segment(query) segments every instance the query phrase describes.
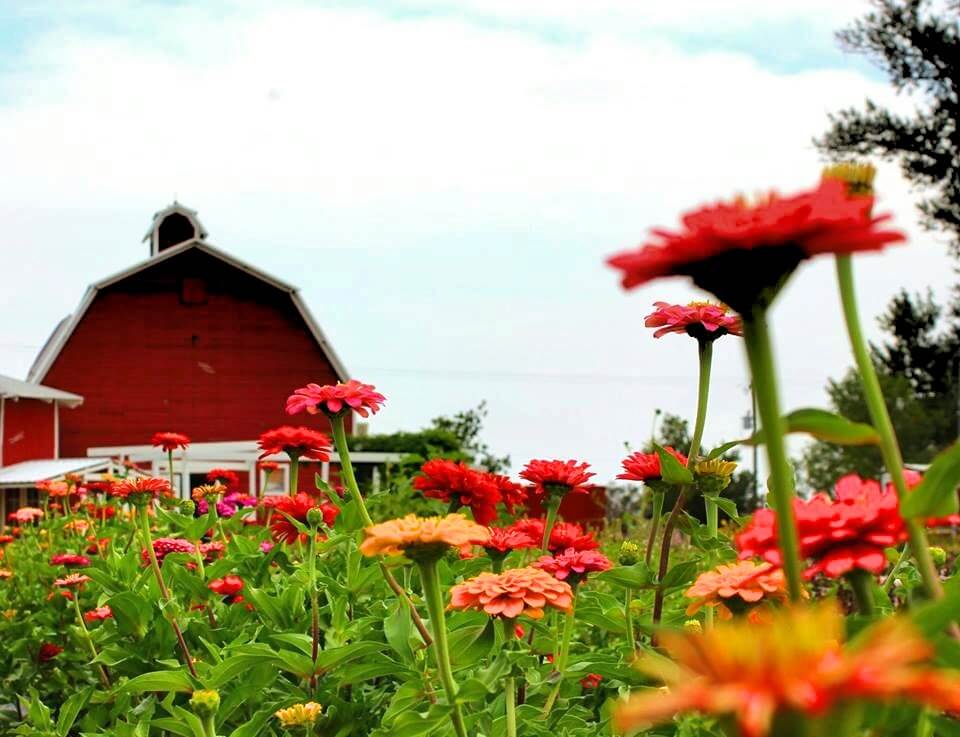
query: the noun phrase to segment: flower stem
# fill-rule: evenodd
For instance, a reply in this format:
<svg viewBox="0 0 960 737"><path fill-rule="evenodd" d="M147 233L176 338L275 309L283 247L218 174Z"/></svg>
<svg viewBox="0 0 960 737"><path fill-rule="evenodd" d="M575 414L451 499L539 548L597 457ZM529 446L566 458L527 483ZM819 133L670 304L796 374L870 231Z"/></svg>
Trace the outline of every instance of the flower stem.
<svg viewBox="0 0 960 737"><path fill-rule="evenodd" d="M174 484L174 477L173 454L173 450L172 448L168 450L168 471L169 481L172 493L177 494L176 488Z"/></svg>
<svg viewBox="0 0 960 737"><path fill-rule="evenodd" d="M371 527L373 523L359 489L353 469L346 437L343 415L332 415L330 419L333 432L335 446L339 457L341 473L347 489L358 508L364 527ZM388 585L405 604L416 627L427 647L433 643L433 639L407 593L384 564L380 561L379 566L382 574Z"/></svg>
<svg viewBox="0 0 960 737"><path fill-rule="evenodd" d="M781 551L789 596L794 601L800 600L803 591L798 538L793 507L794 493L793 476L786 453L784 441L784 424L781 416L773 353L765 306L754 305L750 314L743 316L744 339L757 400L757 406L765 441L768 462L770 467L770 492L773 498L777 524L779 546Z"/></svg>
<svg viewBox="0 0 960 737"><path fill-rule="evenodd" d="M652 562L653 552L657 535L661 522L664 500L664 492L651 489L652 499L652 509L651 526L645 554L645 563L649 566Z"/></svg>
<svg viewBox="0 0 960 737"><path fill-rule="evenodd" d="M636 650L636 641L634 631L632 611L633 592L632 588L627 587L625 590L625 602L624 611L626 631L626 638L629 644L632 653L635 654Z"/></svg>
<svg viewBox="0 0 960 737"><path fill-rule="evenodd" d="M693 434L687 457L687 467L691 468L696 462L703 436L708 403L712 363L712 341L698 341L698 349L699 365L697 410ZM658 582L663 580L668 571L671 542L675 525L686 504L689 491L688 486L682 486L674 506L667 520L662 538L658 571ZM658 585L655 594L652 622L655 627L661 620L665 593L663 588Z"/></svg>
<svg viewBox="0 0 960 737"><path fill-rule="evenodd" d="M570 644L574 627L576 603L577 585L571 585L574 594L570 611L566 614L559 653L556 662L556 667L559 677L545 704L543 712L543 719L549 715L555 703L562 685L566 669L569 653Z"/></svg>
<svg viewBox="0 0 960 737"><path fill-rule="evenodd" d="M457 700L457 687L450 662L449 649L445 620L443 599L436 560L419 562L419 567L424 597L433 631L435 656L439 673L446 692L448 702L451 707L451 718L457 737L468 737L459 702Z"/></svg>
<svg viewBox="0 0 960 737"><path fill-rule="evenodd" d="M875 428L880 437L880 449L884 464L890 476L901 504L908 492L904 476L902 455L863 332L857 307L851 255L845 254L836 256L836 267L839 290L848 332L869 413ZM943 596L942 585L930 555L927 538L921 521L915 518L904 519L911 550L928 596L937 599Z"/></svg>
<svg viewBox="0 0 960 737"><path fill-rule="evenodd" d="M142 503L139 507L140 526L144 544L147 551L151 566L158 584L163 609L172 603L172 598L169 590L166 585L156 556L150 531L150 523L148 505ZM174 612L168 617L175 634L185 662L191 675L196 678L198 674L193 663L193 660Z"/></svg>
<svg viewBox="0 0 960 737"><path fill-rule="evenodd" d="M850 584L857 604L858 610L863 616L871 616L874 611L874 601L872 587L872 577L870 573L861 569L856 569L847 574L847 579Z"/></svg>
<svg viewBox="0 0 960 737"><path fill-rule="evenodd" d="M308 576L310 589L311 611L311 636L312 640L311 657L313 664L313 669L310 679L310 688L311 696L315 694L317 683L316 665L319 652L319 600L316 583L316 543L317 531L311 526L308 547Z"/></svg>
<svg viewBox="0 0 960 737"><path fill-rule="evenodd" d="M202 720L202 725L204 733L204 737L217 737L216 732L214 715L206 715Z"/></svg>
<svg viewBox="0 0 960 737"><path fill-rule="evenodd" d="M289 495L292 497L296 496L298 492L299 482L299 456L295 455L289 455L289 470L290 476L288 486Z"/></svg>
<svg viewBox="0 0 960 737"><path fill-rule="evenodd" d="M73 594L73 602L78 621L84 638L92 655L94 662L98 656L98 652L83 617L79 603L79 590ZM98 663L97 666L101 682L106 689L111 689L111 684L110 679L107 671L104 665Z"/></svg>
<svg viewBox="0 0 960 737"><path fill-rule="evenodd" d="M558 495L555 497L548 497L547 511L544 526L544 531L542 541L542 551L547 554L549 547L550 536L557 518L560 504L563 498Z"/></svg>
<svg viewBox="0 0 960 737"><path fill-rule="evenodd" d="M516 692L515 676L511 675L505 679L505 692L506 730L506 737L517 737ZM505 618L501 620L503 627L505 643L504 648L509 647L515 635L515 620Z"/></svg>

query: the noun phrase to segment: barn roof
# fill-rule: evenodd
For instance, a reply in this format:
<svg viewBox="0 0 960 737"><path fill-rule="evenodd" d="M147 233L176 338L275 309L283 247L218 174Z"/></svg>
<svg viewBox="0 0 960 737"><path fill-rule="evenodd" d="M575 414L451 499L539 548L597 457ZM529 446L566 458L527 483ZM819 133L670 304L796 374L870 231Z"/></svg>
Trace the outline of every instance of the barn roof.
<svg viewBox="0 0 960 737"><path fill-rule="evenodd" d="M57 479L69 473L91 472L107 468L111 462L109 458L61 458L55 459L31 460L13 464L0 469L0 488L11 487L31 486L41 481L47 481Z"/></svg>
<svg viewBox="0 0 960 737"><path fill-rule="evenodd" d="M20 380L0 375L0 397L7 398L21 398L36 399L46 401L58 401L69 407L76 407L83 403L82 396L43 385Z"/></svg>
<svg viewBox="0 0 960 737"><path fill-rule="evenodd" d="M55 329L28 372L28 382L38 383L42 381L88 309L99 291L153 266L190 250L201 251L246 273L275 288L287 293L326 357L333 367L339 380L344 381L350 378L348 372L302 298L298 288L280 280L204 241L193 240L168 248L157 255L91 285L86 291L77 311L65 318Z"/></svg>

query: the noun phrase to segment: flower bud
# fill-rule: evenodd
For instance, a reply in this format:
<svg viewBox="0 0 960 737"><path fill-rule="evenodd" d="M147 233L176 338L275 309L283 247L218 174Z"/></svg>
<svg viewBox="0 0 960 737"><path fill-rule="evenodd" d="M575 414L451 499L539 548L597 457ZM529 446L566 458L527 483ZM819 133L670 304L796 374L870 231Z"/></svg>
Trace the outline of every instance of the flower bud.
<svg viewBox="0 0 960 737"><path fill-rule="evenodd" d="M631 541L624 541L621 546L618 556L618 564L624 566L631 566L637 564L641 559L641 549L637 544Z"/></svg>
<svg viewBox="0 0 960 737"><path fill-rule="evenodd" d="M703 630L700 620L691 619L685 621L683 627L686 632L694 634L702 634Z"/></svg>
<svg viewBox="0 0 960 737"><path fill-rule="evenodd" d="M220 698L219 693L215 690L199 690L193 692L192 696L189 702L192 711L199 717L204 718L214 716L218 711L220 704Z"/></svg>
<svg viewBox="0 0 960 737"><path fill-rule="evenodd" d="M943 547L936 546L932 546L928 549L933 562L938 568L946 564L947 554Z"/></svg>
<svg viewBox="0 0 960 737"><path fill-rule="evenodd" d="M181 513L186 516L194 516L196 506L193 500L184 500L180 503L179 508Z"/></svg>
<svg viewBox="0 0 960 737"><path fill-rule="evenodd" d="M312 507L307 511L306 518L308 525L312 528L316 528L320 526L324 523L324 519L323 510L318 507Z"/></svg>

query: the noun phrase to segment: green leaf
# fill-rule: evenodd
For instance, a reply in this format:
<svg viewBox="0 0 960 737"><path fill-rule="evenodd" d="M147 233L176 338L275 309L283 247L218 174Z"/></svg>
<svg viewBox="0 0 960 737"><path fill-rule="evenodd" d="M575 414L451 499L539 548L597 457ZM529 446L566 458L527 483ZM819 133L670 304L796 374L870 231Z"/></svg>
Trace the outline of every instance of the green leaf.
<svg viewBox="0 0 960 737"><path fill-rule="evenodd" d="M465 626L451 632L449 636L449 643L452 663L454 667L470 665L488 654L492 648L495 640L494 619L487 617L483 624Z"/></svg>
<svg viewBox="0 0 960 737"><path fill-rule="evenodd" d="M121 634L141 639L147 634L153 615L151 603L142 596L130 591L117 594L109 598L107 602L111 609L114 619Z"/></svg>
<svg viewBox="0 0 960 737"><path fill-rule="evenodd" d="M654 447L660 459L661 471L661 477L664 482L672 484L688 484L693 482L693 474L671 454L661 446L654 443Z"/></svg>
<svg viewBox="0 0 960 737"><path fill-rule="evenodd" d="M660 585L664 590L683 586L692 581L696 574L698 569L698 561L686 561L677 564L670 568Z"/></svg>
<svg viewBox="0 0 960 737"><path fill-rule="evenodd" d="M188 674L184 671L155 671L136 676L124 684L119 689L121 693L141 693L149 691L158 691L167 692L171 691L188 692L194 690L194 683Z"/></svg>
<svg viewBox="0 0 960 737"><path fill-rule="evenodd" d="M392 613L384 619L383 626L385 638L395 652L406 662L413 662L413 654L410 642L412 631L411 617L405 606L398 601L394 604Z"/></svg>
<svg viewBox="0 0 960 737"><path fill-rule="evenodd" d="M804 433L826 442L842 445L879 445L880 437L871 425L851 421L839 415L818 408L803 408L791 412L783 418L787 433Z"/></svg>
<svg viewBox="0 0 960 737"><path fill-rule="evenodd" d="M85 707L93 691L93 687L87 687L69 697L62 705L59 710L56 728L56 731L59 737L68 737L70 731L81 709Z"/></svg>
<svg viewBox="0 0 960 737"><path fill-rule="evenodd" d="M958 504L957 487L960 483L960 442L937 455L924 474L923 479L906 497L901 504L901 514L907 517L945 516L958 513Z"/></svg>
<svg viewBox="0 0 960 737"><path fill-rule="evenodd" d="M738 512L736 505L732 500L716 495L704 496L711 501L731 519L735 521L739 519Z"/></svg>
<svg viewBox="0 0 960 737"><path fill-rule="evenodd" d="M630 566L618 566L596 575L597 580L625 588L636 589L642 589L650 586L652 581L652 575L648 566L643 562Z"/></svg>

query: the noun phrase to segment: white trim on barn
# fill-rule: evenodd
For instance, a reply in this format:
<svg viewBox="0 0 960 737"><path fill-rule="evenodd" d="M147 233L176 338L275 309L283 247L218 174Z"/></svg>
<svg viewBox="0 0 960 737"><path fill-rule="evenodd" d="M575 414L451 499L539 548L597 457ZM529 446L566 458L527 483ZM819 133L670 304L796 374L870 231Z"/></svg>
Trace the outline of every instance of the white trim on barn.
<svg viewBox="0 0 960 737"><path fill-rule="evenodd" d="M88 287L76 312L61 321L29 370L28 381L34 384L40 384L96 297L97 292L170 258L174 257L191 249L197 249L238 269L288 294L315 339L334 369L340 381L348 381L349 373L301 297L298 289L219 249L204 241L192 240L167 249L149 259L95 283Z"/></svg>

